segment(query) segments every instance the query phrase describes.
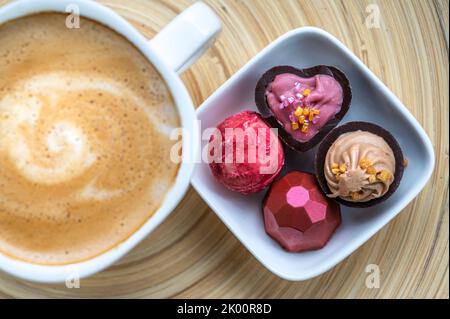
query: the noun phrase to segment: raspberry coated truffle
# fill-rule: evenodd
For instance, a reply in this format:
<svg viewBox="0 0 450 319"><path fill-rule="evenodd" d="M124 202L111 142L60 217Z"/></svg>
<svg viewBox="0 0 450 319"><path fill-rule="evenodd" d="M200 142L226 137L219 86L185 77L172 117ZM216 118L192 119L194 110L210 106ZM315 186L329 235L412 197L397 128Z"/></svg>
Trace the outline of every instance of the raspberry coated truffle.
<svg viewBox="0 0 450 319"><path fill-rule="evenodd" d="M324 247L342 221L339 205L322 194L318 184L314 175L304 172L294 171L285 175L284 177L273 183L263 202L263 210L265 229L267 233L285 249L290 252L299 252L318 249Z"/></svg>
<svg viewBox="0 0 450 319"><path fill-rule="evenodd" d="M211 171L215 178L228 189L244 194L248 194L258 192L267 187L279 174L284 164L284 154L282 144L278 138L276 131L270 128L264 121L258 113L250 111L243 111L243 112L230 116L217 126L217 130L211 135L208 147L208 152Z"/></svg>

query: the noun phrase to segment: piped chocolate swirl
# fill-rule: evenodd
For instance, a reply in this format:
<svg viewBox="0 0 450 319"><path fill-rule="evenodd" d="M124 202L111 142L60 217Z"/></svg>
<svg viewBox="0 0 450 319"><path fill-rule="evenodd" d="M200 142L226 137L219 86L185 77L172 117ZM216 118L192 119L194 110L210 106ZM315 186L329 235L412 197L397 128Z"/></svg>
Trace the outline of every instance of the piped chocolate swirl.
<svg viewBox="0 0 450 319"><path fill-rule="evenodd" d="M403 154L399 145L395 139L389 132L377 125L366 122L349 122L331 131L320 145L316 154L315 169L321 188L328 196L347 206L360 207L366 207L374 205L383 201L393 194L398 187L404 170L404 161Z"/></svg>

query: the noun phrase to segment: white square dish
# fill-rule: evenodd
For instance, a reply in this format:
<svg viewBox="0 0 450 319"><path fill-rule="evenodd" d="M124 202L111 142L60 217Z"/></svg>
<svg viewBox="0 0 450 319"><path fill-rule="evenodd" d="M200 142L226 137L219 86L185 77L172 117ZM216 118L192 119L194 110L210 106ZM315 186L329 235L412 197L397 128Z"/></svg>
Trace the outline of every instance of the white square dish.
<svg viewBox="0 0 450 319"><path fill-rule="evenodd" d="M215 126L229 116L246 109L257 110L254 100L254 93L256 84L261 75L270 68L279 65L289 65L300 68L323 64L336 66L346 74L350 81L353 91L353 97L350 109L340 124L355 120L373 122L385 128L396 138L409 162L400 185L396 192L385 202L366 209L342 207L342 223L327 245L319 250L301 253L288 253L265 233L262 212L262 201L265 191L249 196L242 195L228 190L213 178L207 163L202 162L197 166L191 183L201 196L233 233L262 264L278 276L290 280L305 280L327 271L348 256L397 215L421 190L431 176L434 166L434 153L429 139L421 126L394 94L347 48L330 34L320 29L311 27L304 27L286 33L264 49L227 81L198 108L197 113L203 129ZM291 151L286 152L286 165L281 174L294 169L313 172L313 160L316 148L302 154ZM201 141L203 149L207 141Z"/></svg>

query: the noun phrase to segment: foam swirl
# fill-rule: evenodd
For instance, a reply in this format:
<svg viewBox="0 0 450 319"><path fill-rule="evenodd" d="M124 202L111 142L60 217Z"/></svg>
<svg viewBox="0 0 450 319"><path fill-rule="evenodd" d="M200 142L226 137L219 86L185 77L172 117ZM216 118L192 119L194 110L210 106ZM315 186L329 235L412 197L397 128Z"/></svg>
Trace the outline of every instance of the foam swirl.
<svg viewBox="0 0 450 319"><path fill-rule="evenodd" d="M154 114L145 109L145 101L134 95L129 89L105 77L89 77L78 74L70 74L66 72L54 72L35 76L18 84L11 94L5 95L0 101L0 113L3 119L0 129L0 151L8 153L11 161L22 175L30 181L48 185L66 182L81 175L97 161L97 155L90 142L95 137L91 136L72 118L54 116L58 111L62 98L66 100L68 95L78 97L79 92L91 91L102 97L104 93L117 100L122 99L132 100L145 114L153 126L160 132L168 135L173 128L159 121Z"/></svg>
<svg viewBox="0 0 450 319"><path fill-rule="evenodd" d="M173 184L179 165L170 161L170 149L176 141L170 140L170 132L179 125L179 117L169 90L158 72L138 50L119 34L93 21L82 19L80 29L72 30L65 28L65 14L40 13L0 25L0 137L0 252L22 260L40 264L65 264L88 259L110 249L127 238L148 220L157 209Z"/></svg>

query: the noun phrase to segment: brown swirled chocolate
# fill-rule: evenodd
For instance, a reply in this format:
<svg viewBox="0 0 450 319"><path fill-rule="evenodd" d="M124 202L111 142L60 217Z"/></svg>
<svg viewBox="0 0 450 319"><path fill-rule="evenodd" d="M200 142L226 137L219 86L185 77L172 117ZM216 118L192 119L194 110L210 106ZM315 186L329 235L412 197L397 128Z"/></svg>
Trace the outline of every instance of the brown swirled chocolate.
<svg viewBox="0 0 450 319"><path fill-rule="evenodd" d="M334 142L327 153L324 168L324 174L331 192L328 197L340 197L348 201L362 202L383 196L388 190L392 182L395 171L395 160L392 149L389 146L382 138L370 132L358 130L358 131L343 134Z"/></svg>
<svg viewBox="0 0 450 319"><path fill-rule="evenodd" d="M375 124L363 122L350 122L332 131L325 139L319 148L316 158L316 171L321 187L328 196L348 206L367 207L383 201L393 193L398 186L403 172L403 157L400 147L391 134Z"/></svg>

